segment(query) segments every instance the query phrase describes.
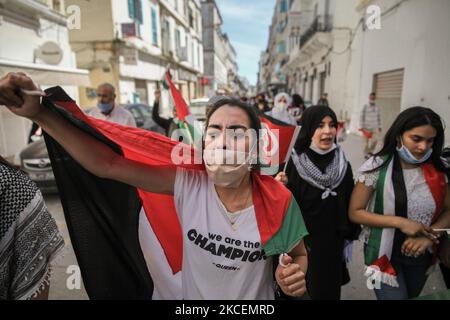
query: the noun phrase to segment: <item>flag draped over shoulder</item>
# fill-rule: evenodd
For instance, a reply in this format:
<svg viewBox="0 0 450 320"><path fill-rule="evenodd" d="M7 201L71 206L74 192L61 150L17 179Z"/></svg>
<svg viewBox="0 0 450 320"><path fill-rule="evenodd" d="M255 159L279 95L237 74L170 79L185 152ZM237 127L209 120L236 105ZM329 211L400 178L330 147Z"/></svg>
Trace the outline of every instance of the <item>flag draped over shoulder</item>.
<svg viewBox="0 0 450 320"><path fill-rule="evenodd" d="M82 274L87 293L91 299L148 299L152 297L153 283L147 269L138 238L138 217L142 206L174 274L182 269L182 231L175 209L173 196L154 194L119 182L97 177L86 171L51 137L45 135L47 147L52 164L72 243ZM175 170L179 167L194 170L204 170L204 165L189 161L179 164L173 164L171 154L180 147L184 156L192 160L198 152L193 147L173 141L168 138L149 131L124 126L86 116L61 88L55 87L45 90L48 96L42 100L44 106L59 114L81 130L112 148L115 152L122 155L126 158L149 166L171 168ZM271 177L254 173L253 178L253 194L256 217L262 242L267 255L271 255L289 252L307 234L298 204L287 189Z"/></svg>
<svg viewBox="0 0 450 320"><path fill-rule="evenodd" d="M399 286L397 279L397 273L394 267L391 263L391 257L393 253L394 243L394 238L396 230L392 228L376 228L374 227L370 229L370 235L365 252L365 260L366 270L365 275L368 277L375 275L379 281L388 285L395 287ZM390 160L389 164L380 169L379 177L377 182L373 212L383 215L392 215L396 212L394 183L393 185L392 177L394 168L394 160ZM431 222L433 224L438 218L441 213L443 208L446 189L445 173L440 172L430 163L426 163L419 166L422 170L427 184L430 190L436 205L436 209Z"/></svg>

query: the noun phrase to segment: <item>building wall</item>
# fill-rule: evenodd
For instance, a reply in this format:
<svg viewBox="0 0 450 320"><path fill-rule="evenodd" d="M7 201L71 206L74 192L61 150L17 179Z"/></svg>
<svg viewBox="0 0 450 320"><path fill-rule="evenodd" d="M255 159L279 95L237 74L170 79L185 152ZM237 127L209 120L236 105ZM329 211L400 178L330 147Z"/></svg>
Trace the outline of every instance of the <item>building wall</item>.
<svg viewBox="0 0 450 320"><path fill-rule="evenodd" d="M63 51L63 56L61 61L56 67L69 68L76 68L76 63L75 56L69 44L68 29L62 23L58 23L43 16L36 18L27 11L23 11L22 16L17 19L4 18L0 25L0 37L1 41L0 50L0 59L14 61L18 63L25 63L45 65L44 61L34 58L34 50L44 43L48 41L56 42ZM27 144L29 131L31 127L31 123L29 120L17 117L4 108L0 108L0 154L3 156L16 156ZM63 88L73 99L78 100L78 92L76 86L64 86ZM60 85L58 83L38 83L44 89L51 86ZM38 22L37 29L27 26L28 21L32 23L33 21ZM9 7L8 3L8 10L18 10L15 6ZM56 14L63 22L65 18L63 15ZM30 70L29 74L32 78L34 70ZM0 66L0 76L4 75Z"/></svg>
<svg viewBox="0 0 450 320"><path fill-rule="evenodd" d="M127 3L127 1L123 1L99 0L92 1L78 0L65 0L66 5L76 5L80 7L81 13L81 30L70 30L70 37L72 42L79 42L96 40L97 41L111 41L115 38L112 7L112 3Z"/></svg>
<svg viewBox="0 0 450 320"><path fill-rule="evenodd" d="M361 65L360 61L361 57L361 50L360 37L353 37L355 28L358 24L360 16L356 9L357 4L359 0L349 0L338 4L334 1L330 2L330 12L333 16L333 29L332 33L333 43L333 49L326 62L327 66L331 68L327 72L327 77L325 89L329 96L329 100L339 119L342 120L350 120L355 99L358 95L359 85L358 79L359 79ZM352 46L349 45L353 38Z"/></svg>
<svg viewBox="0 0 450 320"><path fill-rule="evenodd" d="M401 4L393 13L381 18L382 30L364 32L363 49L363 65L361 77L361 88L359 92L359 99L356 110L360 110L367 99L367 95L372 89L374 74L381 72L403 68L405 72L401 105L401 110L416 105L429 106L442 116L446 123L450 124L450 65L448 61L450 54L450 38L447 31L450 30L450 1L446 0L423 1L419 0L411 0ZM392 5L392 1L374 1L374 4L380 5L383 11ZM450 131L446 130L447 143L450 138ZM354 121L359 117L359 112L355 112Z"/></svg>

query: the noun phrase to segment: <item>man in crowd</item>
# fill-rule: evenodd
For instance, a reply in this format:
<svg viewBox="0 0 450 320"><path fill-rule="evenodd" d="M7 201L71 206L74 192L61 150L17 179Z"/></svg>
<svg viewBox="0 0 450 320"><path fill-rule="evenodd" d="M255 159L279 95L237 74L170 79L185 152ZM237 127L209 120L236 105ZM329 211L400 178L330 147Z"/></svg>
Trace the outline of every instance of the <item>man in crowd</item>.
<svg viewBox="0 0 450 320"><path fill-rule="evenodd" d="M108 83L104 83L99 85L97 89L97 107L89 113L90 115L98 119L104 120L117 123L123 125L134 127L137 127L133 116L131 113L115 103L116 96L115 92L115 88L112 84Z"/></svg>
<svg viewBox="0 0 450 320"><path fill-rule="evenodd" d="M369 104L364 105L361 114L360 123L363 134L365 140L364 149L364 154L366 159L373 155L375 149L377 145L380 134L382 130L381 127L381 118L380 107L376 103L376 93L372 92L369 96Z"/></svg>

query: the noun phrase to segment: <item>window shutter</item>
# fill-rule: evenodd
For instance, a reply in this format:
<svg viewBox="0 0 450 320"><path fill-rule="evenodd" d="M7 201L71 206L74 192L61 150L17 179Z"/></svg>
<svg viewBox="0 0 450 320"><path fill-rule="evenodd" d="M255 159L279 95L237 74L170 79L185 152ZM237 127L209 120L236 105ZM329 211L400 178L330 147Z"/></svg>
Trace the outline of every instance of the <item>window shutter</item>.
<svg viewBox="0 0 450 320"><path fill-rule="evenodd" d="M135 13L134 0L128 0L128 4L129 14L130 18L134 19L135 17Z"/></svg>

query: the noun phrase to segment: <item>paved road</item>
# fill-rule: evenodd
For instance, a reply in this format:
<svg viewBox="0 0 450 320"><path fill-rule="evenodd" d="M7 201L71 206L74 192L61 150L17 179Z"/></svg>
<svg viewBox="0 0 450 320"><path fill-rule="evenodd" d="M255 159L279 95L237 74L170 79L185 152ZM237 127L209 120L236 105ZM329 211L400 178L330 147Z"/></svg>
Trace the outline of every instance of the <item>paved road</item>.
<svg viewBox="0 0 450 320"><path fill-rule="evenodd" d="M66 274L67 266L76 265L76 259L73 252L59 199L57 195L48 195L46 198L47 204L59 227L66 241L66 252L65 256L54 269L54 277L51 284L50 299L88 299L83 287L79 290L69 290L66 285L67 280L70 275ZM359 242L354 242L354 252L353 261L349 266L352 281L342 289L342 298L351 300L356 299L375 299L373 292L366 287L366 279L363 275L363 258L362 247ZM362 147L362 140L359 136L350 135L343 144L344 149L355 171L363 163ZM440 271L436 271L431 275L422 294L427 294L441 291L445 289Z"/></svg>

